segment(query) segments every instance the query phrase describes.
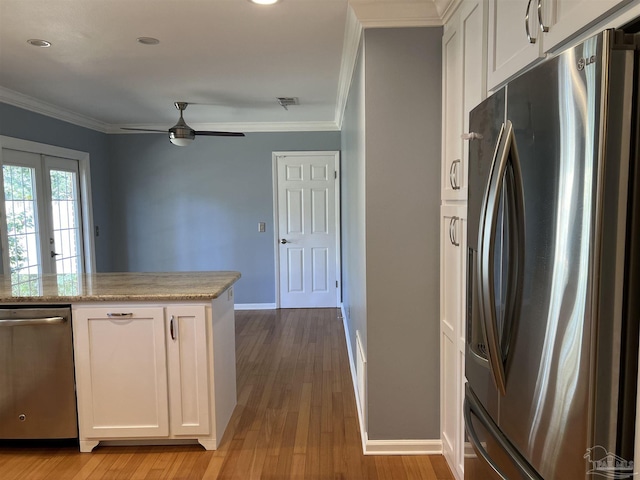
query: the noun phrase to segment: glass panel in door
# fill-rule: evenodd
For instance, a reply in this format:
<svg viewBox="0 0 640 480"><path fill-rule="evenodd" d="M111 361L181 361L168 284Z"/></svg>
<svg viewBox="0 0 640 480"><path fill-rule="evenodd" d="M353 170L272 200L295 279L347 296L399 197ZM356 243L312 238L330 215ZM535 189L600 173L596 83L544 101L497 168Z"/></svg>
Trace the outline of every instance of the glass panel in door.
<svg viewBox="0 0 640 480"><path fill-rule="evenodd" d="M42 260L40 252L40 234L36 189L36 166L3 164L4 190L7 229L8 251L12 288L14 295L23 295L36 294L40 292L39 276L42 272ZM19 155L12 160L21 160L25 163L31 163L32 157L28 155ZM24 152L15 152L19 154Z"/></svg>
<svg viewBox="0 0 640 480"><path fill-rule="evenodd" d="M82 263L83 255L82 248L81 217L77 162L61 158L45 157L45 169L47 173L48 189L50 193L50 208L51 216L50 221L51 235L49 242L52 271L58 274L58 287L60 291L65 291L77 284L77 274L83 272Z"/></svg>

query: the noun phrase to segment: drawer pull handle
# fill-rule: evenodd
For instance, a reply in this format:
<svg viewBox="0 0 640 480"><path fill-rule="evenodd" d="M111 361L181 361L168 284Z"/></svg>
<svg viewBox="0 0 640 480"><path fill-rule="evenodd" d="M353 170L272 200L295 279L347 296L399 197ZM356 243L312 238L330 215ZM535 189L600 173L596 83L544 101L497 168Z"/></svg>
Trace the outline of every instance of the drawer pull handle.
<svg viewBox="0 0 640 480"><path fill-rule="evenodd" d="M108 314L107 312L107 317L112 318L131 318L133 317L133 313L115 313L109 312Z"/></svg>

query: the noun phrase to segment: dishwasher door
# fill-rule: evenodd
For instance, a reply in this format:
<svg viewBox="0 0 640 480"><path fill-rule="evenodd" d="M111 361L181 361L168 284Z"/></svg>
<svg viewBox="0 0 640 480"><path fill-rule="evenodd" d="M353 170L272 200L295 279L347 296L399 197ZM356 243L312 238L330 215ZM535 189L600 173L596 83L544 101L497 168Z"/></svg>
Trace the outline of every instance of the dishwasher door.
<svg viewBox="0 0 640 480"><path fill-rule="evenodd" d="M58 439L78 437L71 323L71 309L66 307L40 308L6 308L0 308L0 439Z"/></svg>

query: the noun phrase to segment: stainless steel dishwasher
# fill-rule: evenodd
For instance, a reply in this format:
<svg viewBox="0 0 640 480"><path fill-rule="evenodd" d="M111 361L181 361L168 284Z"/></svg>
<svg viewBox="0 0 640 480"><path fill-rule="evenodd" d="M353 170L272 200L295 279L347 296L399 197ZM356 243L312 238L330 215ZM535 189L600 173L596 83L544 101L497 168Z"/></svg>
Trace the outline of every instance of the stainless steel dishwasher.
<svg viewBox="0 0 640 480"><path fill-rule="evenodd" d="M33 308L5 307L0 309L0 439L55 439L74 438L78 437L71 321L71 310L67 307L53 307Z"/></svg>

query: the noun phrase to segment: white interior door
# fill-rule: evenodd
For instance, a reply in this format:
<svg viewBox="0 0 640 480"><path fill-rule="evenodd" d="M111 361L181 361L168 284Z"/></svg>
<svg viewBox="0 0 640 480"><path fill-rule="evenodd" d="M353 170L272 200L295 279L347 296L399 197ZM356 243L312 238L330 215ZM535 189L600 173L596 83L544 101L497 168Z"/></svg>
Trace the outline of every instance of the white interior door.
<svg viewBox="0 0 640 480"><path fill-rule="evenodd" d="M287 308L336 307L338 303L339 286L338 237L338 181L339 159L338 152L291 152L274 154L277 174L277 219L279 307Z"/></svg>

